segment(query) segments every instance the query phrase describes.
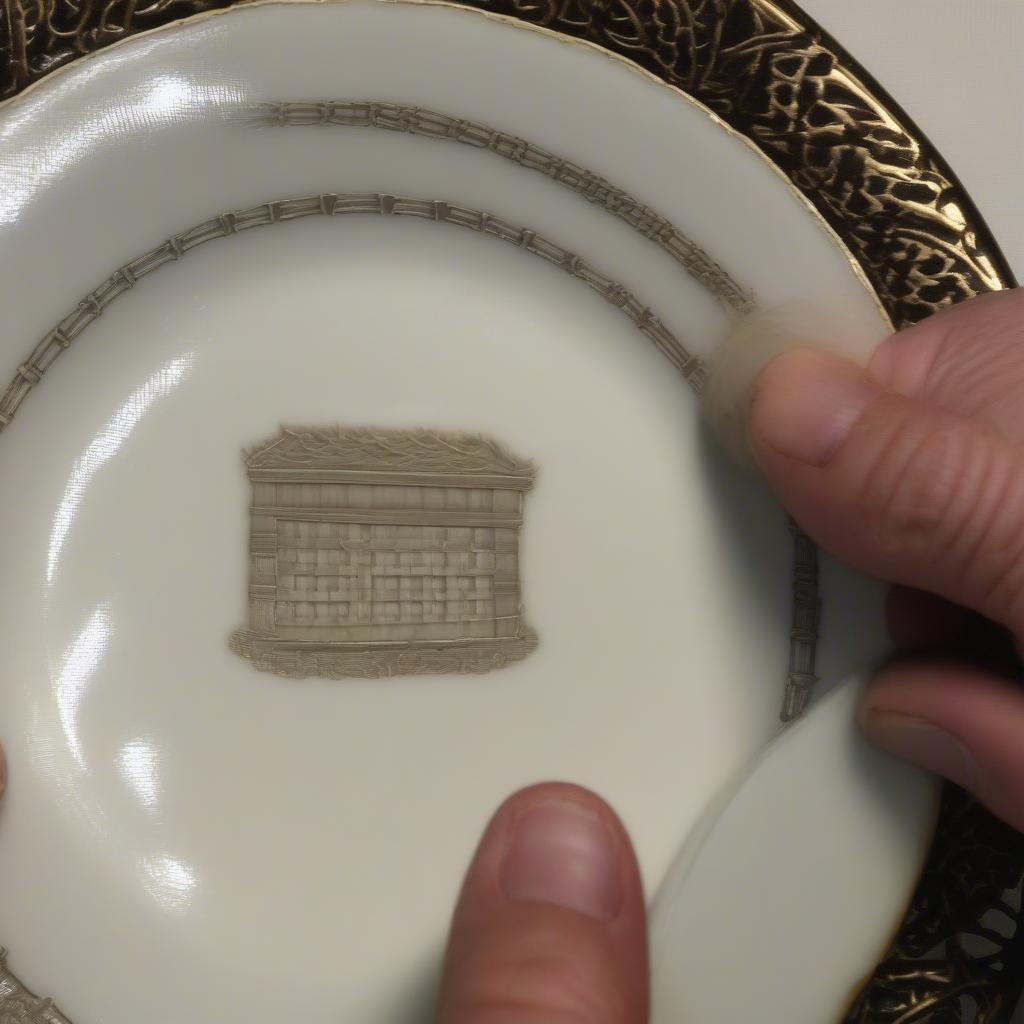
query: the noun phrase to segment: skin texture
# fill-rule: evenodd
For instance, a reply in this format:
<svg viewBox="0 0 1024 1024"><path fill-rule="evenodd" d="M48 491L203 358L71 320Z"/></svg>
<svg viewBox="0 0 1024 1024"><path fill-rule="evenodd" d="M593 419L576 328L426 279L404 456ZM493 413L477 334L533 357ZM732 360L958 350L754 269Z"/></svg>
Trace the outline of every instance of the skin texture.
<svg viewBox="0 0 1024 1024"><path fill-rule="evenodd" d="M1024 830L1024 700L1018 654L1024 634L1024 291L985 296L932 318L881 343L866 367L804 348L775 357L759 375L750 402L749 436L755 459L788 510L822 547L854 566L902 585L890 602L891 632L903 655L877 674L860 710L860 726L878 745L971 789L994 813Z"/></svg>
<svg viewBox="0 0 1024 1024"><path fill-rule="evenodd" d="M643 1024L648 1012L646 928L642 886L630 841L616 815L599 797L576 786L548 783L516 793L500 807L485 830L468 872L453 916L436 1024ZM533 835L525 851L516 840L524 828ZM569 859L573 860L573 871L558 870Z"/></svg>
<svg viewBox="0 0 1024 1024"><path fill-rule="evenodd" d="M777 354L758 375L749 400L747 432L754 459L788 510L822 547L855 567L894 582L888 617L897 657L877 674L865 693L859 715L862 730L880 746L969 788L998 815L1024 830L1024 702L1019 655L1024 637L1024 292L1009 292L976 299L885 340L865 366L813 348ZM510 798L489 825L472 864L454 917L437 1024L645 1024L647 1009L643 906L629 841L609 809L594 794L557 784L532 788ZM530 864L520 863L520 890L534 899L514 899L500 880L512 830L524 807L551 800L580 802L608 823L619 866L619 896L592 892L598 917L565 906L581 895L549 862L533 865L541 879L530 882ZM540 829L558 829L551 818Z"/></svg>
<svg viewBox="0 0 1024 1024"><path fill-rule="evenodd" d="M748 438L755 460L787 509L822 547L855 567L895 582L888 615L897 658L877 674L865 693L859 715L862 730L879 745L971 790L1000 817L1024 830L1024 696L1019 655L1024 637L1024 292L1009 292L974 300L883 341L865 366L816 349L796 349L774 356L755 381L749 403ZM517 792L495 812L473 856L453 915L435 1024L645 1024L648 1014L646 925L642 887L630 840L615 813L595 794L568 784L548 783ZM0 794L7 785L7 766L0 753Z"/></svg>

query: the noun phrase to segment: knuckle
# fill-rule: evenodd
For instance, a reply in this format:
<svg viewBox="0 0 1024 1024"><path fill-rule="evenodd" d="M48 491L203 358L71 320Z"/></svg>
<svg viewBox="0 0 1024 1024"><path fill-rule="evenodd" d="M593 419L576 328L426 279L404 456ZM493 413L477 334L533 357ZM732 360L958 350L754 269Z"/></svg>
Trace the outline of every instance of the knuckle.
<svg viewBox="0 0 1024 1024"><path fill-rule="evenodd" d="M970 573L978 580L978 607L992 618L1002 622L1019 634L1024 623L1024 493L1017 501L1011 500L1002 505L993 525L986 533L985 550L980 551Z"/></svg>
<svg viewBox="0 0 1024 1024"><path fill-rule="evenodd" d="M1024 622L1024 459L1017 448L968 419L930 415L924 420L910 410L887 430L880 430L873 451L863 459L855 505L861 534L873 553L873 564L884 573L886 566L899 566L902 581L945 593L1008 625Z"/></svg>
<svg viewBox="0 0 1024 1024"><path fill-rule="evenodd" d="M1017 438L1024 424L1020 414L1019 396L1024 385L1024 356L1020 346L1022 297L1019 293L988 296L972 304L973 308L951 311L941 329L923 386L924 393L931 399L962 414L993 419L1012 429Z"/></svg>
<svg viewBox="0 0 1024 1024"><path fill-rule="evenodd" d="M959 423L941 425L922 436L915 430L905 429L892 438L881 457L870 467L864 479L861 494L862 510L875 535L873 539L881 553L917 556L934 553L947 545L958 530L958 518L966 513L963 484L972 468L975 445L969 430Z"/></svg>

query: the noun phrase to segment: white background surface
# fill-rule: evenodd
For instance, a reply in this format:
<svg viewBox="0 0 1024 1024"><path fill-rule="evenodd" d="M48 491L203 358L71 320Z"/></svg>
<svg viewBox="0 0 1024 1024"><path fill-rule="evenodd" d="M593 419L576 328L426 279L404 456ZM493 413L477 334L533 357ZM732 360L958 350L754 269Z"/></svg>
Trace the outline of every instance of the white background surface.
<svg viewBox="0 0 1024 1024"><path fill-rule="evenodd" d="M1021 189L1021 169L1024 164L1024 62L1021 58L1021 44L1024 39L1024 6L1015 0L863 0L802 0L802 7L837 37L906 109L949 162L971 194L992 229L1018 278L1024 277L1024 201ZM1024 1002L1014 1016L1014 1024L1024 1024Z"/></svg>

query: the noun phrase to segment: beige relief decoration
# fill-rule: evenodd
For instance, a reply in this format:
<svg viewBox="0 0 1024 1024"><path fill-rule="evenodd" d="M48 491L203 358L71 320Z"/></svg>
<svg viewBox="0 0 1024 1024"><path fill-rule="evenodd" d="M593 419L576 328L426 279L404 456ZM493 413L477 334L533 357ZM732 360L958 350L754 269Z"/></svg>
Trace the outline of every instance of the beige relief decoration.
<svg viewBox="0 0 1024 1024"><path fill-rule="evenodd" d="M249 624L232 635L231 648L262 670L289 677L370 678L401 675L485 672L525 658L537 645L536 633L524 622L519 571L519 543L525 496L534 483L535 468L493 441L477 436L426 431L307 428L286 430L245 454L252 491L249 550Z"/></svg>

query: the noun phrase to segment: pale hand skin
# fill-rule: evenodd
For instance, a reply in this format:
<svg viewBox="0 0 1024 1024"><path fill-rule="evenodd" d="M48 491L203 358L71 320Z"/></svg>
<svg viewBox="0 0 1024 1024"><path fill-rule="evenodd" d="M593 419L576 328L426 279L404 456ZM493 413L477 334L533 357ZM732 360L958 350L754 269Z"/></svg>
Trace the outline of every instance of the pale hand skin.
<svg viewBox="0 0 1024 1024"><path fill-rule="evenodd" d="M860 726L874 742L971 790L999 816L1024 830L1024 697L1016 651L1024 645L1024 291L987 296L940 314L881 343L866 369L819 351L798 350L775 357L760 374L749 405L749 437L756 461L788 510L822 547L857 568L897 583L889 611L893 641L903 654L874 677L860 707ZM644 907L636 863L627 836L611 810L595 794L555 784L534 787L509 798L489 824L469 870L454 916L436 1024L646 1024L648 1009Z"/></svg>
<svg viewBox="0 0 1024 1024"><path fill-rule="evenodd" d="M1024 648L1024 291L978 298L883 341L865 368L809 348L778 355L760 372L750 400L749 437L756 461L788 510L823 548L857 568L895 582L889 623L900 657L878 673L865 692L860 711L860 727L879 746L963 785L1005 821L1024 830L1024 699L1017 653ZM435 1024L646 1024L648 1013L646 926L642 886L630 840L614 812L597 796L572 785L544 784L517 793L501 806L487 827L471 863L453 917ZM0 756L0 792L7 780Z"/></svg>

